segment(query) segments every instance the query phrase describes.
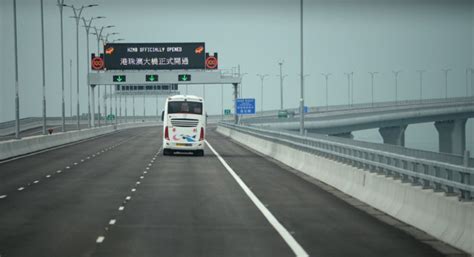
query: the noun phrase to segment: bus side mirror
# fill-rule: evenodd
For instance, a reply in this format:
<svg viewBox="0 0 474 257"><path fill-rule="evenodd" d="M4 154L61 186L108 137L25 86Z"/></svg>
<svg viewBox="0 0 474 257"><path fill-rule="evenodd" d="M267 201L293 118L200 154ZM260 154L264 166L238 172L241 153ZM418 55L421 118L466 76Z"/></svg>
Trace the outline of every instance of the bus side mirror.
<svg viewBox="0 0 474 257"><path fill-rule="evenodd" d="M163 109L161 116L161 121L164 121L164 111Z"/></svg>

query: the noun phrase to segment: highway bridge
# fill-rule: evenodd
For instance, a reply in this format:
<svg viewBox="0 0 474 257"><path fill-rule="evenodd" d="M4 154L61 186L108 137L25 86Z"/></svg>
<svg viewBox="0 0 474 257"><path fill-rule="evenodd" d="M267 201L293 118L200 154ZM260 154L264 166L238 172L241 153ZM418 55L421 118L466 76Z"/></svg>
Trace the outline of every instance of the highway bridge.
<svg viewBox="0 0 474 257"><path fill-rule="evenodd" d="M379 256L463 256L462 252L450 247L424 232L401 222L357 199L339 191L271 158L262 155L216 132L214 127L208 129L206 155L202 158L183 155L161 156L162 129L157 126L148 127L127 129L42 152L4 161L0 165L0 255L5 256Z"/></svg>
<svg viewBox="0 0 474 257"><path fill-rule="evenodd" d="M328 1L199 1L178 0L165 2L144 0L89 1L51 0L31 1L1 0L0 95L0 257L228 257L289 257L465 257L474 256L474 164L470 133L474 109L473 27L474 3L470 1L382 1L378 0ZM439 144L439 152L405 148L406 127L421 123L432 123L438 133L431 140ZM353 140L352 132L378 128L383 144Z"/></svg>
<svg viewBox="0 0 474 257"><path fill-rule="evenodd" d="M352 138L352 131L378 128L384 143L405 146L405 130L410 124L425 123L434 123L439 135L439 151L452 154L463 155L466 148L466 133L465 128L467 119L474 117L474 98L470 97L443 99L423 101L409 101L389 104L385 103L373 106L365 104L353 106L348 108L335 108L330 111L320 107L313 108L313 110L323 109L319 111L314 111L305 115L305 129L311 133L327 134L336 136ZM270 116L254 117L246 119L242 122L249 124L276 129L291 130L295 131L299 130L300 126L298 117L286 119L278 119L276 113Z"/></svg>

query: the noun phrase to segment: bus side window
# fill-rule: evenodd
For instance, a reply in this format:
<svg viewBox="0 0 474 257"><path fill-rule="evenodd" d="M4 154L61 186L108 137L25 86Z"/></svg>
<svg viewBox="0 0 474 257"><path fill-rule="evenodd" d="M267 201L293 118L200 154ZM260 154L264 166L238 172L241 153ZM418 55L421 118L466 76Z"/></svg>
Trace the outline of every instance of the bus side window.
<svg viewBox="0 0 474 257"><path fill-rule="evenodd" d="M164 121L164 111L163 109L161 116L161 121Z"/></svg>

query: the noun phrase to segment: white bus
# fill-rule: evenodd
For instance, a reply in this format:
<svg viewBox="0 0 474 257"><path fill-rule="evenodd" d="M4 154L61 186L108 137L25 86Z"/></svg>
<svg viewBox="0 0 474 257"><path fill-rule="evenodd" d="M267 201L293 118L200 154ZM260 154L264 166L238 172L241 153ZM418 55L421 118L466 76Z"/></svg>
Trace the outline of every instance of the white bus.
<svg viewBox="0 0 474 257"><path fill-rule="evenodd" d="M189 95L176 95L167 98L162 115L163 127L163 155L170 155L177 151L190 152L194 152L195 155L202 156L204 155L204 145L206 121L206 114L204 108L203 98Z"/></svg>

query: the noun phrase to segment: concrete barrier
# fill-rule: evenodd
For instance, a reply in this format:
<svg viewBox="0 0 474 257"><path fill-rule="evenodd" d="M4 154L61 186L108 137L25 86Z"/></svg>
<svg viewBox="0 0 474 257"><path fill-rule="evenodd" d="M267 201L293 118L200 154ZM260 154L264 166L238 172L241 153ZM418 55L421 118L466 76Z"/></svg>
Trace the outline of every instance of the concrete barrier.
<svg viewBox="0 0 474 257"><path fill-rule="evenodd" d="M83 129L79 131L72 131L63 133L61 132L50 135L44 135L27 137L17 140L0 141L0 160L3 160L11 158L54 147L78 141L87 139L125 129L140 127L157 126L161 125L161 123L153 122L144 122L142 123L130 123L105 126L97 128Z"/></svg>
<svg viewBox="0 0 474 257"><path fill-rule="evenodd" d="M448 197L442 193L439 193L406 183L345 164L295 149L285 145L276 143L251 135L230 129L226 127L219 126L216 131L235 140L246 146L298 170L366 203L371 206L397 219L422 230L440 240L474 255L474 202L462 202L454 197Z"/></svg>

